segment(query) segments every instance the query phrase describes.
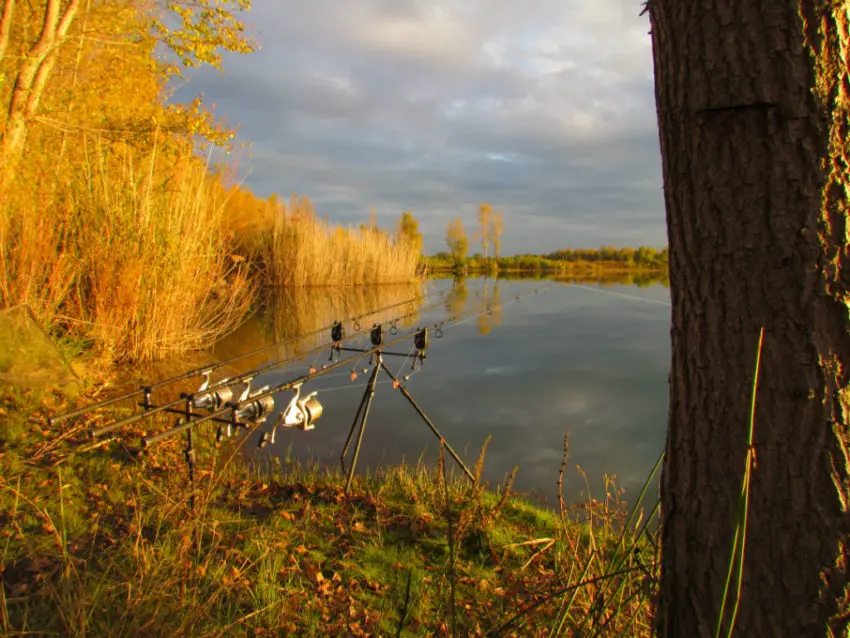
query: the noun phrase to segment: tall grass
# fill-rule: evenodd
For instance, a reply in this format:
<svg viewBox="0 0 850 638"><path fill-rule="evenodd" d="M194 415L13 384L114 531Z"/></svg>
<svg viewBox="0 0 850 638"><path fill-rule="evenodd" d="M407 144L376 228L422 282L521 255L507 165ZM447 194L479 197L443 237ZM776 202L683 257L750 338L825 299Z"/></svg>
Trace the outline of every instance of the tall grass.
<svg viewBox="0 0 850 638"><path fill-rule="evenodd" d="M474 484L442 467L398 466L357 477L350 495L343 495L341 475L284 461L255 467L253 476L239 462L239 444L218 455L203 427L197 432L198 460L194 490L187 480L181 440L169 440L143 456L127 455L119 447L91 448L85 422L71 423L60 437L45 437L42 425L19 417L5 440L5 471L0 478L0 551L5 570L0 576L0 633L163 635L401 635L583 635L650 635L650 598L655 569L650 539L635 513L623 533L619 491L609 481L604 502L590 500L561 517L511 494L512 477L492 491L481 482L484 450L476 463ZM2 407L22 416L42 400L5 397Z"/></svg>
<svg viewBox="0 0 850 638"><path fill-rule="evenodd" d="M52 175L47 172L48 155L27 167L10 196L0 204L3 249L0 258L0 285L4 305L27 303L53 328L99 344L101 353L113 360L144 360L205 345L233 329L245 316L255 295L241 263L229 257L222 198L199 160L189 154L175 159L173 145L166 149L170 157L162 157L156 143L144 153L122 145L100 143L83 136L82 162L63 166Z"/></svg>
<svg viewBox="0 0 850 638"><path fill-rule="evenodd" d="M310 209L294 205L287 208L282 204L273 218L272 236L266 261L270 283L276 286L342 286L364 284L408 283L417 279L417 269L420 258L419 251L413 243L404 241L371 227L348 229L333 226L317 218Z"/></svg>
<svg viewBox="0 0 850 638"><path fill-rule="evenodd" d="M224 188L222 175L213 174L190 150L171 139L136 146L80 134L73 153L68 153L57 167L50 144L34 147L30 162L19 172L11 194L0 202L0 307L27 303L53 331L96 345L100 354L111 361L146 361L210 345L244 321L260 289L264 285L295 287L416 282L419 254L415 246L374 227L352 230L335 227L317 218L307 198L294 198L290 205L257 199L245 188ZM304 303L291 312L302 313Z"/></svg>
<svg viewBox="0 0 850 638"><path fill-rule="evenodd" d="M736 512L733 542L731 549L727 575L720 605L720 610L715 630L715 638L719 638L724 635L723 628L726 623L725 638L731 638L734 632L740 603L743 578L744 561L746 550L746 532L748 520L750 489L753 471L756 464L756 454L753 439L759 376L764 337L764 327L760 329L752 384L750 412L748 422L747 451L740 495ZM728 601L733 594L732 607L727 616Z"/></svg>

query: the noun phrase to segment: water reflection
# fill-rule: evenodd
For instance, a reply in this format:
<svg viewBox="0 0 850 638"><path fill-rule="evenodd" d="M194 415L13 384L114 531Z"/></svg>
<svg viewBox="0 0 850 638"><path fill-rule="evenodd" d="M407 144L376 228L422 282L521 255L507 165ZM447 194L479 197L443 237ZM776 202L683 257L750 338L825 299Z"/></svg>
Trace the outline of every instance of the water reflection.
<svg viewBox="0 0 850 638"><path fill-rule="evenodd" d="M484 477L496 482L518 464L517 488L557 502L556 483L565 432L571 432L571 466L579 465L589 474L593 491L601 493L603 473L616 474L620 485L635 495L663 445L666 419L669 354L667 288L632 275L627 281L573 279L579 286L564 282L503 309L500 304L539 287L539 282L506 278L434 279L421 286L288 291L277 298L251 321L216 347L215 357L224 358L329 325L335 320L414 298L414 314L398 327L411 328L463 314L464 322L446 326L443 339L433 339L423 370L414 372L403 357L386 360L396 376L412 374L407 384L415 399L451 443L471 465L483 441L491 436ZM258 453L255 438L245 444L248 454L278 454L335 465L365 388L368 356L311 382L305 391L317 390L325 411L314 432L279 431L276 445ZM360 456L360 467L417 460L436 461L438 446L435 437L384 376L373 403ZM328 353L324 353L257 378L256 385L284 382L328 361ZM329 342L325 332L241 362L239 371L256 367L275 357ZM585 486L574 471L568 475L564 493L570 501L579 498ZM409 311L409 304L381 313L382 322ZM284 407L290 397L284 392L278 398L278 408ZM362 338L353 345L368 347L368 338Z"/></svg>
<svg viewBox="0 0 850 638"><path fill-rule="evenodd" d="M284 359L329 342L329 326L336 321L343 321L348 334L368 328L374 323L387 322L397 317L405 316L396 323L401 330L415 326L420 320L418 311L424 304L431 303L436 289L433 283L421 284L334 288L297 288L276 290L269 294L262 310L233 333L216 344L213 353L214 360L229 359L270 344L279 343L279 347L242 359L230 367L235 371L244 372L256 368L270 361ZM386 308L378 313L373 311Z"/></svg>

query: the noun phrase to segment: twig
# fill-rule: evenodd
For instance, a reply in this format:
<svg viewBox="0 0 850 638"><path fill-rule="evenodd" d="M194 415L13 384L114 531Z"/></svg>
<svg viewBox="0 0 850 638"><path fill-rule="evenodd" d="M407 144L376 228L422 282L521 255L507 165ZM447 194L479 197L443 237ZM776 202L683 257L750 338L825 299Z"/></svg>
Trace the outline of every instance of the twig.
<svg viewBox="0 0 850 638"><path fill-rule="evenodd" d="M521 571L523 571L537 558L544 553L544 552L555 544L555 540L553 538L549 543L545 545L541 548L534 552L527 562L521 567Z"/></svg>
<svg viewBox="0 0 850 638"><path fill-rule="evenodd" d="M507 621L501 625L489 631L487 636L499 636L510 627L516 623L516 621L535 609L556 597L564 594L584 586L601 582L619 576L634 572L639 570L639 568L626 568L626 569L585 580L565 588L560 589L537 601L529 605L520 611Z"/></svg>
<svg viewBox="0 0 850 638"><path fill-rule="evenodd" d="M219 636L227 635L228 631L235 626L240 624L258 615L267 611L275 606L279 605L287 600L287 597L282 597L277 600L262 608L254 611L245 615L221 629L218 633Z"/></svg>
<svg viewBox="0 0 850 638"><path fill-rule="evenodd" d="M503 549L526 546L535 545L554 542L554 539L550 538L539 538L541 539L536 539L517 543L513 543L504 545Z"/></svg>

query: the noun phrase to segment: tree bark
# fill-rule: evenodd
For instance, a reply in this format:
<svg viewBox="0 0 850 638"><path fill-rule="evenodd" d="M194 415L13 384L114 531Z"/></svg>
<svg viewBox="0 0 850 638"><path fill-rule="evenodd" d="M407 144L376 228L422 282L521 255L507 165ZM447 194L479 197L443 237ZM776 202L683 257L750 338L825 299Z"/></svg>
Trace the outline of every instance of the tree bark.
<svg viewBox="0 0 850 638"><path fill-rule="evenodd" d="M765 328L754 443L757 461L752 478L743 585L735 634L742 636L846 636L848 628L848 504L850 500L848 368L850 361L847 211L850 191L848 37L850 3L831 0L649 0L669 242L672 356L667 451L662 477L662 577L658 619L662 636L713 636L729 562L736 507L745 465L750 394L759 329Z"/></svg>
<svg viewBox="0 0 850 638"><path fill-rule="evenodd" d="M3 0L2 9L2 13L0 13L0 62L5 57L5 53L10 39L11 27L14 12L15 0Z"/></svg>

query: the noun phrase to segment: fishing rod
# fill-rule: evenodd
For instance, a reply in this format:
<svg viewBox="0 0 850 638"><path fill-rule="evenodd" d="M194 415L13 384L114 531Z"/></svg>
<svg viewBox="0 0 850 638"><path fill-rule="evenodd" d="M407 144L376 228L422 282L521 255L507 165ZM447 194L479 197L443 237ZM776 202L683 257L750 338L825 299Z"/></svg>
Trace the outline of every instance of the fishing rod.
<svg viewBox="0 0 850 638"><path fill-rule="evenodd" d="M183 395L184 409L167 408L168 412L180 414L174 427L155 435L143 437L142 446L147 448L166 438L185 432L186 446L183 451L191 487L190 496L191 511L195 511L195 470L196 458L193 431L194 427L205 422L220 422L218 440L231 435L234 429L241 427L248 429L260 426L274 410L274 393L293 388L295 393L287 407L279 414L270 434L264 432L260 444L261 449L268 442L274 442L274 435L278 426L298 428L305 431L314 429L316 420L321 417L323 409L314 392L301 397L301 389L304 383L357 361L368 354L374 369L348 435L340 460L345 471L344 458L355 430L359 423L359 431L345 487L345 494L349 492L364 435L370 405L374 396L378 374L383 370L440 442L441 451L444 447L470 480L474 482L475 476L416 402L404 384L414 374L417 358L421 363L430 344L429 329L420 327L385 343L381 324L375 324L370 331L371 348L346 348L345 351L356 351L360 355L334 361L334 354L339 355L344 334L341 322L332 325L331 363L318 370L312 367L309 373L271 388L266 386L252 393L249 383L237 401L226 401L223 408L215 393ZM490 314L494 307L506 307L532 294L538 294L542 289L536 289L525 295L517 295L509 301L496 304L487 303L486 308L454 315L431 326L436 338L442 338L444 331L485 313ZM413 372L401 378L393 374L383 361L385 354L413 357ZM414 347L407 354L388 351L384 348L400 344L413 335ZM195 408L210 410L206 415L196 412Z"/></svg>
<svg viewBox="0 0 850 638"><path fill-rule="evenodd" d="M420 327L385 343L381 324L377 324L370 330L371 348L355 349L358 355L332 361L319 369L313 369L305 375L272 386L265 386L253 392L247 387L238 400L225 402L223 407L210 400L202 407L211 411L205 415L194 410L193 399L204 398L187 395L183 397L186 407L178 412L184 415L186 420L163 432L142 438L143 447L147 447L176 434L189 430L202 423L216 421L227 424L234 428L240 427L248 429L246 422L262 423L274 409L273 395L288 389L296 389L296 395L282 414L283 426L297 425L301 429L308 430L321 413L320 406L313 406L316 414L311 418L309 404L315 397L315 393L306 397L300 397L300 388L305 383L361 359L367 355L388 355L411 356L411 354L385 352L384 348L395 346L412 337L417 358L424 359L425 350L430 346L429 329L433 331L435 338L441 338L446 330L483 314L492 312L494 307L505 307L554 286L554 284L542 288L538 288L524 295L517 294L512 300L493 305L489 304L485 309L459 313L427 327ZM290 417L291 422L285 422L288 410L297 414Z"/></svg>
<svg viewBox="0 0 850 638"><path fill-rule="evenodd" d="M372 333L375 328L362 329L348 335L345 334L343 322L338 321L329 326L334 344L324 344L303 352L295 354L281 360L269 363L235 377L222 379L214 383L210 383L210 374L213 370L203 370L205 381L193 396L182 393L180 397L160 405L155 405L150 402L150 393L144 392L143 412L119 420L91 431L91 437L96 438L160 413L167 412L190 397L197 407L218 407L232 400L235 395L231 386L240 383L249 383L255 377L294 362L320 354L330 347L338 351L342 349L340 344ZM409 312L389 320L391 326L390 331L398 332L397 324L407 318L433 309L444 304L442 300ZM96 404L76 411L81 414L103 406ZM326 363L321 369L328 368Z"/></svg>
<svg viewBox="0 0 850 638"><path fill-rule="evenodd" d="M289 337L285 339L207 366L195 368L179 375L162 380L152 384L142 386L138 389L119 396L104 400L63 414L48 418L48 425L52 426L65 420L79 416L95 409L107 407L121 401L143 396L145 405L150 404L150 396L153 391L172 384L198 376L209 376L213 371L241 360L270 350L283 345L320 334L330 329L335 323L298 336ZM360 321L370 316L401 306L414 304L418 300L424 300L439 294L443 298L447 292L441 289L424 295L415 297L347 318L341 321L351 323L355 331L360 330Z"/></svg>
<svg viewBox="0 0 850 638"><path fill-rule="evenodd" d="M245 421L256 422L270 413L274 407L273 395L288 389L300 388L304 383L330 372L344 367L352 361L358 360L367 354L375 354L384 348L399 344L408 339L417 330L376 346L362 350L360 355L337 360L327 364L322 368L274 386L265 386L255 392L242 395L238 401L225 403L225 407L204 415L189 409L186 414L187 420L163 432L142 438L143 447L147 447L161 440L188 430L196 426L209 421L223 420L235 427L247 427ZM311 423L303 421L306 430ZM230 419L224 419L229 415Z"/></svg>

